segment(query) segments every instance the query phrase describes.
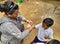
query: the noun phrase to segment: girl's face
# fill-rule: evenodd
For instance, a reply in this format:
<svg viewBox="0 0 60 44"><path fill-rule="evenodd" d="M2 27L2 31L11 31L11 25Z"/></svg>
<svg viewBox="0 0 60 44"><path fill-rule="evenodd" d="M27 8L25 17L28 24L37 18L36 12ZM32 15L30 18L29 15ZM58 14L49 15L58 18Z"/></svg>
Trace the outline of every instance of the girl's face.
<svg viewBox="0 0 60 44"><path fill-rule="evenodd" d="M48 29L48 26L44 23L42 23L42 27L45 29Z"/></svg>
<svg viewBox="0 0 60 44"><path fill-rule="evenodd" d="M8 18L9 17L13 19L17 17L18 15L18 10L15 10L13 14L12 15L8 14Z"/></svg>

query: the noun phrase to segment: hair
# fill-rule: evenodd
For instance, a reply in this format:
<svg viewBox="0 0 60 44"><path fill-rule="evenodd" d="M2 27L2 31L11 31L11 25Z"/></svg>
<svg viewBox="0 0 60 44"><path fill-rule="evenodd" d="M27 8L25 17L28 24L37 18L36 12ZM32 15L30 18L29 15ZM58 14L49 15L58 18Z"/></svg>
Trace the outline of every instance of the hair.
<svg viewBox="0 0 60 44"><path fill-rule="evenodd" d="M6 13L13 14L15 10L19 9L18 8L18 5L14 3L11 1L7 1L3 4L0 4L0 12L5 12Z"/></svg>
<svg viewBox="0 0 60 44"><path fill-rule="evenodd" d="M49 18L47 18L43 20L43 24L44 22L48 27L52 26L54 22L53 19Z"/></svg>
<svg viewBox="0 0 60 44"><path fill-rule="evenodd" d="M55 39L53 39L46 44L60 44L60 41Z"/></svg>

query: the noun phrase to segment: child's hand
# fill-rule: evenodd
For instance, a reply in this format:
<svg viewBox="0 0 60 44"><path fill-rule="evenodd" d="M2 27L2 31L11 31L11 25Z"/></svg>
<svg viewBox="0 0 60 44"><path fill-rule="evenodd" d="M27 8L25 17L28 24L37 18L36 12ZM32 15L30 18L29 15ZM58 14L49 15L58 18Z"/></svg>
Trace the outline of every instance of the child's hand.
<svg viewBox="0 0 60 44"><path fill-rule="evenodd" d="M36 27L35 26L34 24L30 25L32 24L28 24L27 27L27 29L32 28L32 29Z"/></svg>
<svg viewBox="0 0 60 44"><path fill-rule="evenodd" d="M50 39L48 35L47 37L45 34L45 39Z"/></svg>
<svg viewBox="0 0 60 44"><path fill-rule="evenodd" d="M30 30L34 30L32 29L36 26L35 25L31 25L33 26L30 26L29 30L32 31Z"/></svg>

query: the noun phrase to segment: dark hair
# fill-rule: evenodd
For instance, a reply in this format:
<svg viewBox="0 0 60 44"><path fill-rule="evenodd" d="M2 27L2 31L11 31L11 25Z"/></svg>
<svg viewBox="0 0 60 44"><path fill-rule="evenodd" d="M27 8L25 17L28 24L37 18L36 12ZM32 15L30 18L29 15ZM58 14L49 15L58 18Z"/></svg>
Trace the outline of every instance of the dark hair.
<svg viewBox="0 0 60 44"><path fill-rule="evenodd" d="M60 41L55 39L53 39L46 44L60 44Z"/></svg>
<svg viewBox="0 0 60 44"><path fill-rule="evenodd" d="M43 20L43 24L44 22L48 27L52 26L54 22L53 19L49 18L47 18Z"/></svg>
<svg viewBox="0 0 60 44"><path fill-rule="evenodd" d="M11 1L7 1L3 4L0 4L0 11L3 12L11 14L15 13L13 12L18 9L18 5L14 3Z"/></svg>

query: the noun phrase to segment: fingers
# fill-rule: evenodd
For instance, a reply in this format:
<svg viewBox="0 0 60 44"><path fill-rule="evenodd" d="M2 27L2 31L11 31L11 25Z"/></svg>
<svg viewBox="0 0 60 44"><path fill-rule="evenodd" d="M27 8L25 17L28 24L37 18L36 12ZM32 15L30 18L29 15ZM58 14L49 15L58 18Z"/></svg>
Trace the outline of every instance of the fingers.
<svg viewBox="0 0 60 44"><path fill-rule="evenodd" d="M28 20L28 24L33 25L33 22L30 20Z"/></svg>
<svg viewBox="0 0 60 44"><path fill-rule="evenodd" d="M31 20L28 20L28 23L27 28L31 29L32 31L35 27L35 26Z"/></svg>

